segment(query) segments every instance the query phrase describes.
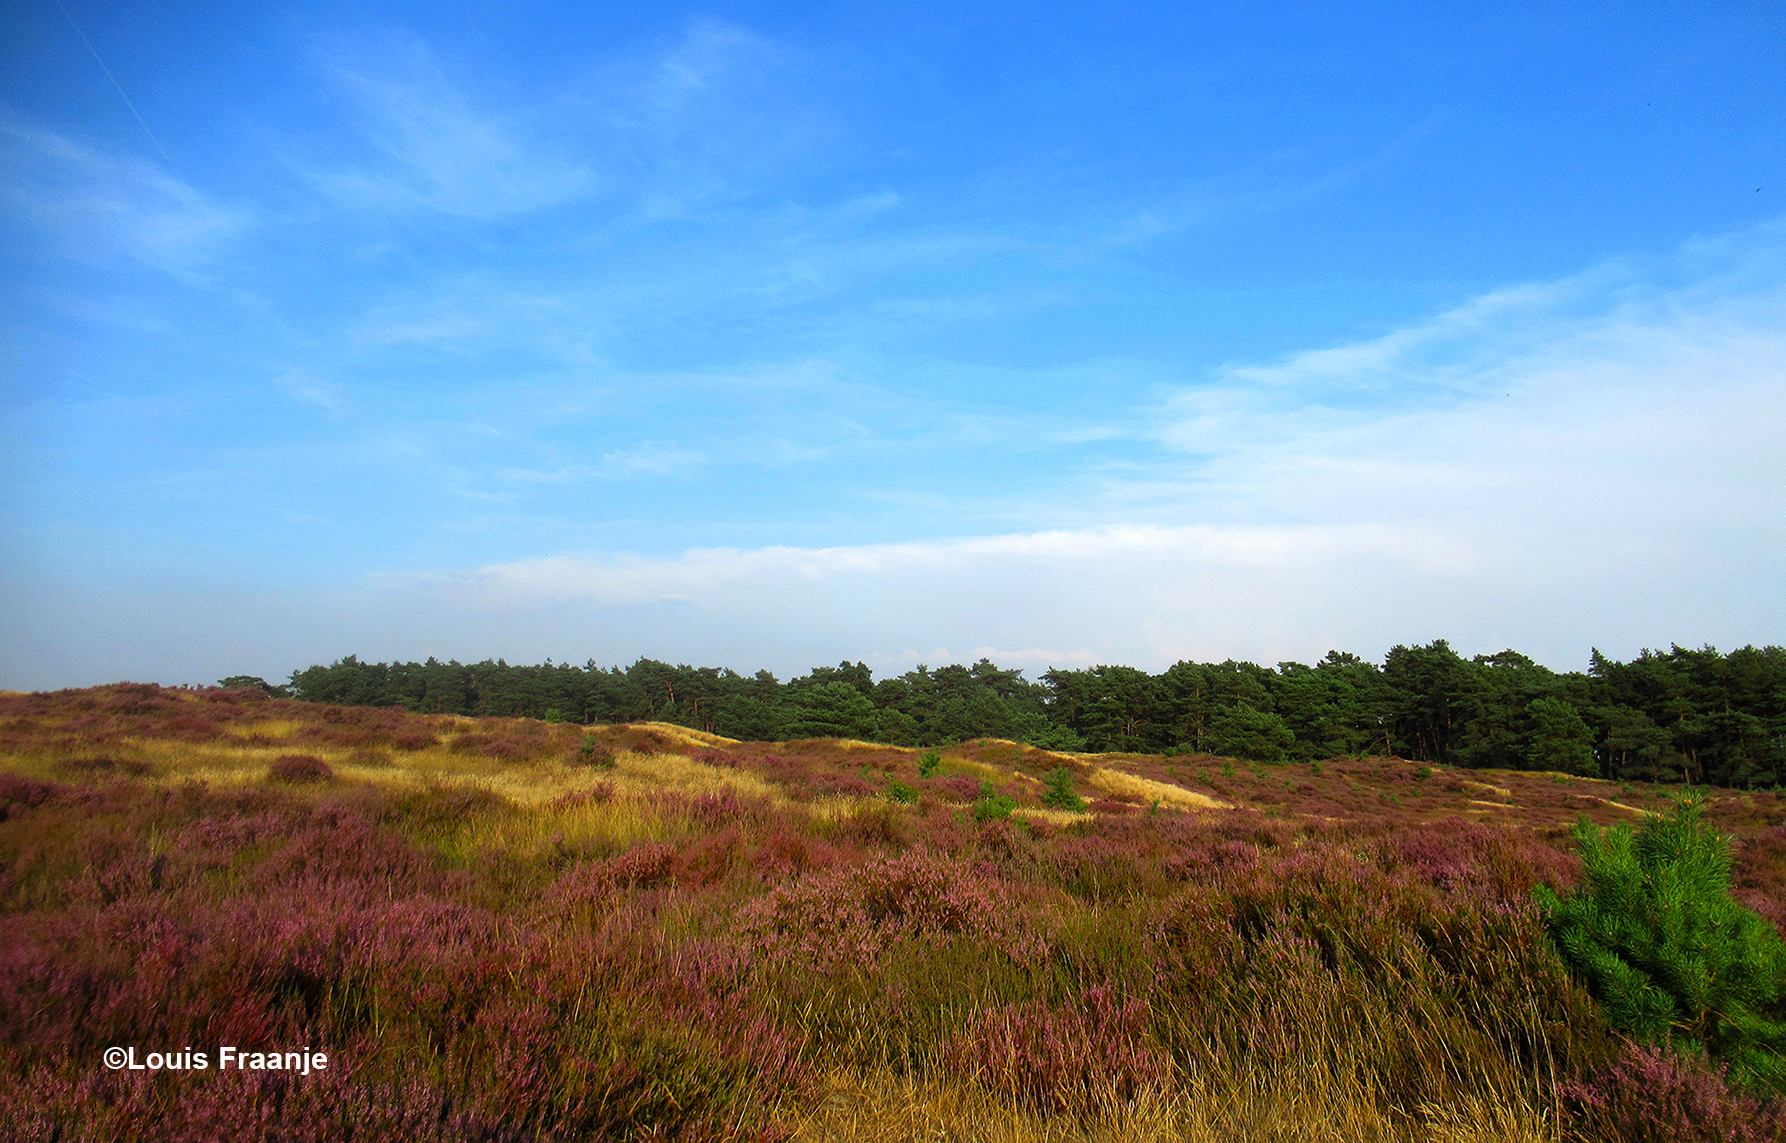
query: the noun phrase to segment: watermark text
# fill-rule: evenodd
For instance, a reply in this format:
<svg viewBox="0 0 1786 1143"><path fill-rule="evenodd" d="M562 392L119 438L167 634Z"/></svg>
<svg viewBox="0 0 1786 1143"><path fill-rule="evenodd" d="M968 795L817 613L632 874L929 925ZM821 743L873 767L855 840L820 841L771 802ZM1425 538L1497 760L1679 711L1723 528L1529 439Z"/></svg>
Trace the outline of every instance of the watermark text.
<svg viewBox="0 0 1786 1143"><path fill-rule="evenodd" d="M213 1052L183 1046L180 1050L139 1052L135 1046L113 1046L105 1050L103 1058L106 1067L113 1070L150 1071L208 1071L214 1066L221 1071L278 1071L307 1076L328 1069L329 1055L307 1047L294 1051L245 1050L233 1045L221 1045Z"/></svg>

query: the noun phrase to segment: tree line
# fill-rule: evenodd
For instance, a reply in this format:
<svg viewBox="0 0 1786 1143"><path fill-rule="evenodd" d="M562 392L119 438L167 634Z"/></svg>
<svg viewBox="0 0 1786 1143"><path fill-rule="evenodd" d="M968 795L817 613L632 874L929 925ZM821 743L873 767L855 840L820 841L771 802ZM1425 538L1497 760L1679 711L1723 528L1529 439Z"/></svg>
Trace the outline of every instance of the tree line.
<svg viewBox="0 0 1786 1143"><path fill-rule="evenodd" d="M1587 672L1557 673L1512 650L1466 658L1440 639L1423 646L1395 646L1379 664L1334 651L1316 663L1178 662L1157 675L1123 665L1047 671L1037 681L989 662L916 669L876 681L865 664L846 662L782 682L765 670L755 675L641 659L629 666L439 662L365 663L354 656L293 672L284 687L241 675L224 680L319 703L404 707L414 711L590 722L665 721L754 742L837 736L915 747L997 736L1058 750L1217 754L1266 761L1307 760L1380 752L1443 765L1541 770L1615 779L1767 787L1786 783L1786 648L1749 646L1728 653L1675 646L1620 663L1593 652Z"/></svg>

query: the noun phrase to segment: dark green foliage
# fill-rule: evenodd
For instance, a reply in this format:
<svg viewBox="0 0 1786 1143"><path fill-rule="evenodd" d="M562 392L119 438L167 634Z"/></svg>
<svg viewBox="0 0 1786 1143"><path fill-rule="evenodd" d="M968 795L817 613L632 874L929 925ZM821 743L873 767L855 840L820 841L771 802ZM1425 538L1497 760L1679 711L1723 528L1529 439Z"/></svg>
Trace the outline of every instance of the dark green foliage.
<svg viewBox="0 0 1786 1143"><path fill-rule="evenodd" d="M1263 761L1277 761L1283 759L1294 742L1294 736L1279 715L1241 704L1219 712L1211 721L1210 749L1217 754Z"/></svg>
<svg viewBox="0 0 1786 1143"><path fill-rule="evenodd" d="M920 754L918 761L919 772L920 778L927 778L933 776L940 767L942 759L941 753L936 750L926 750Z"/></svg>
<svg viewBox="0 0 1786 1143"><path fill-rule="evenodd" d="M266 694L283 696L286 692L285 687L274 687L259 676L233 675L219 680L218 686L227 689L243 689L256 690Z"/></svg>
<svg viewBox="0 0 1786 1143"><path fill-rule="evenodd" d="M1124 665L1047 671L1037 683L988 661L915 670L877 681L863 662L821 667L784 683L765 670L754 675L643 659L627 667L560 664L363 663L353 656L293 673L290 688L271 687L253 676L230 676L226 686L351 706L401 706L416 712L556 719L581 724L664 720L750 742L841 736L910 747L993 738L1012 739L1045 750L1218 754L1268 762L1385 754L1456 767L1552 770L1582 776L1768 789L1786 780L1786 648L1749 646L1730 653L1674 647L1620 664L1593 653L1588 672L1558 673L1513 650L1465 658L1440 639L1423 646L1396 646L1379 666L1335 650L1316 663L1178 662L1157 676Z"/></svg>
<svg viewBox="0 0 1786 1143"><path fill-rule="evenodd" d="M978 821L994 821L1008 819L1015 807L1015 802L1011 797L986 789L972 807L973 818Z"/></svg>
<svg viewBox="0 0 1786 1143"><path fill-rule="evenodd" d="M1065 767L1058 767L1047 774L1045 781L1046 788L1041 800L1045 806L1070 811L1084 811L1087 804L1075 791L1070 771Z"/></svg>
<svg viewBox="0 0 1786 1143"><path fill-rule="evenodd" d="M1526 712L1532 725L1532 733L1528 757L1533 768L1587 776L1597 776L1592 747L1594 734L1571 704L1556 697L1541 697L1528 704Z"/></svg>
<svg viewBox="0 0 1786 1143"><path fill-rule="evenodd" d="M918 800L918 795L916 790L902 782L895 780L888 787L886 796L893 802L904 804L915 804Z"/></svg>
<svg viewBox="0 0 1786 1143"><path fill-rule="evenodd" d="M1634 833L1629 827L1597 828L1583 820L1573 832L1583 861L1584 885L1567 899L1539 890L1553 938L1566 962L1605 1007L1610 1025L1648 1044L1671 1044L1693 1054L1703 1051L1730 1067L1734 1075L1765 1090L1786 1093L1786 944L1768 922L1730 898L1731 842L1700 821L1701 805L1694 799L1682 799L1671 816L1652 819Z"/></svg>

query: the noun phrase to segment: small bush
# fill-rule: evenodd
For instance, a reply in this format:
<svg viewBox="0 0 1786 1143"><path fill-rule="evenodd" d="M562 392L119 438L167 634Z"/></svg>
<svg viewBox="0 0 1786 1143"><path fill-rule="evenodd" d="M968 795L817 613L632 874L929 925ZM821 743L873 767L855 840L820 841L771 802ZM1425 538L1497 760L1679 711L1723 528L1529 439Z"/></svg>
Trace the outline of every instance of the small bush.
<svg viewBox="0 0 1786 1143"><path fill-rule="evenodd" d="M1416 770L1414 776L1415 780L1423 782L1431 778L1434 774L1434 770L1429 766L1422 766Z"/></svg>
<svg viewBox="0 0 1786 1143"><path fill-rule="evenodd" d="M900 781L895 780L889 786L886 793L887 798L894 802L904 804L915 804L918 800L918 794L916 790Z"/></svg>
<svg viewBox="0 0 1786 1143"><path fill-rule="evenodd" d="M615 755L612 748L602 743L594 732L586 732L578 747L578 758L581 763L598 769L613 769L616 763Z"/></svg>
<svg viewBox="0 0 1786 1143"><path fill-rule="evenodd" d="M1014 800L1010 796L994 793L984 793L974 804L972 808L973 818L978 821L1007 820L1016 806Z"/></svg>
<svg viewBox="0 0 1786 1143"><path fill-rule="evenodd" d="M1071 811L1083 811L1086 807L1086 801L1075 792L1070 771L1064 765L1049 772L1045 780L1046 789L1041 799L1044 806Z"/></svg>
<svg viewBox="0 0 1786 1143"><path fill-rule="evenodd" d="M289 783L325 782L333 779L333 771L323 759L314 756L293 754L279 757L269 768L269 778L274 781Z"/></svg>
<svg viewBox="0 0 1786 1143"><path fill-rule="evenodd" d="M928 778L934 776L941 764L942 757L939 751L933 749L924 751L920 754L918 762L920 778Z"/></svg>
<svg viewBox="0 0 1786 1143"><path fill-rule="evenodd" d="M1628 826L1602 830L1582 818L1573 832L1583 861L1584 885L1564 900L1540 888L1538 896L1563 959L1604 1006L1611 1026L1651 1045L1674 1045L1692 1055L1704 1051L1729 1066L1732 1078L1777 1093L1786 1093L1786 944L1770 924L1730 898L1731 842L1700 821L1701 803L1682 798L1671 817L1650 819L1635 835Z"/></svg>

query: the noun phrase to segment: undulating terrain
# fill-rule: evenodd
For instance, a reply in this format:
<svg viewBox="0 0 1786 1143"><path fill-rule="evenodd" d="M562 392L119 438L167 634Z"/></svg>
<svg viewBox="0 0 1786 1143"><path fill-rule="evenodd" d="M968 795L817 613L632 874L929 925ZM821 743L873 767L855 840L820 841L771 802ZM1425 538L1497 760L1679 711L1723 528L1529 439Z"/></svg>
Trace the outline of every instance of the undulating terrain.
<svg viewBox="0 0 1786 1143"><path fill-rule="evenodd" d="M125 684L0 699L0 1139L117 1140L1029 1139L1344 1140L1782 1139L1786 1111L1709 1060L1627 1041L1559 957L1536 892L1568 893L1582 877L1572 824L1632 825L1672 813L1681 788L1527 771L1465 770L1363 755L1270 765L1203 754L1067 754L989 738L928 750L829 738L752 744L666 723L592 726L323 705L243 689L179 690ZM1786 923L1786 800L1774 792L1703 790L1703 819L1735 839L1731 895L1777 929ZM222 1045L245 1051L326 1053L313 1073L219 1067ZM108 1069L112 1047L209 1059L201 1068Z"/></svg>

